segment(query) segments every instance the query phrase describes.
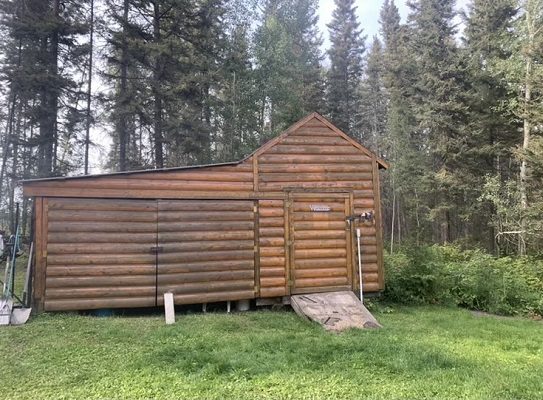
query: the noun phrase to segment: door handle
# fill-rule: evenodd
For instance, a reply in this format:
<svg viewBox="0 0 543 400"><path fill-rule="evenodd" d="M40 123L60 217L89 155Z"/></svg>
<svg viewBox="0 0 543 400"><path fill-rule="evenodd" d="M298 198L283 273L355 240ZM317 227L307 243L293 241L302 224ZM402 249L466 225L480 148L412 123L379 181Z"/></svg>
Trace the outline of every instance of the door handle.
<svg viewBox="0 0 543 400"><path fill-rule="evenodd" d="M153 254L155 254L162 253L164 249L163 248L162 246L152 246L150 249L150 253Z"/></svg>

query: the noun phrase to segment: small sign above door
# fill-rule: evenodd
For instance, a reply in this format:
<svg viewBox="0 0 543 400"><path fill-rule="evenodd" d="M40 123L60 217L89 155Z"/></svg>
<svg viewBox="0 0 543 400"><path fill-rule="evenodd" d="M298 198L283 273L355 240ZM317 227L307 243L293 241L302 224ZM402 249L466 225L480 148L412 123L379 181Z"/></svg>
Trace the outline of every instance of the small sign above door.
<svg viewBox="0 0 543 400"><path fill-rule="evenodd" d="M310 207L311 211L316 212L329 212L331 211L331 207L327 205L319 204L311 204Z"/></svg>

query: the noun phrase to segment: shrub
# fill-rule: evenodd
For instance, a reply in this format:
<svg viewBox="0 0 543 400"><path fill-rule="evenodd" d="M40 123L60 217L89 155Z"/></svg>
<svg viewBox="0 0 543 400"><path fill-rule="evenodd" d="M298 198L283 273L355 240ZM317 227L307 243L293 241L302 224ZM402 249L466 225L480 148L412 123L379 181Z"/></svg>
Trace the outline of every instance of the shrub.
<svg viewBox="0 0 543 400"><path fill-rule="evenodd" d="M385 258L386 284L385 299L396 302L410 304L454 304L472 309L506 315L522 314L543 315L543 260L528 257L518 258L497 258L478 250L461 251L457 246L436 246L406 247L393 254L387 254Z"/></svg>

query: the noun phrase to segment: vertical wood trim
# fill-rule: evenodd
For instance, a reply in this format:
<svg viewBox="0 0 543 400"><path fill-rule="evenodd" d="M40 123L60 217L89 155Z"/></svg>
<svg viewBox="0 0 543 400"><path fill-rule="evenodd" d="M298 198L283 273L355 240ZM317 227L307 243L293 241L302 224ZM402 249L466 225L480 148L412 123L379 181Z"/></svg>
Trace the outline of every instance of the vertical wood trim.
<svg viewBox="0 0 543 400"><path fill-rule="evenodd" d="M380 290L384 290L384 274L383 251L382 225L381 208L380 191L380 187L379 170L377 160L374 154L372 158L373 172L373 182L375 217L376 238L377 248L377 260L379 271L378 281Z"/></svg>
<svg viewBox="0 0 543 400"><path fill-rule="evenodd" d="M259 190L259 179L258 164L258 160L256 154L253 157L253 191L256 192Z"/></svg>
<svg viewBox="0 0 543 400"><path fill-rule="evenodd" d="M291 294L291 284L292 280L291 271L291 256L293 255L292 246L293 240L293 236L291 233L291 225L290 221L291 215L291 198L288 192L284 201L284 234L285 256L285 268L286 294L289 295Z"/></svg>
<svg viewBox="0 0 543 400"><path fill-rule="evenodd" d="M255 297L260 297L260 257L259 234L259 202L257 199L254 203L254 289Z"/></svg>
<svg viewBox="0 0 543 400"><path fill-rule="evenodd" d="M35 268L33 280L33 299L34 307L38 313L39 312L43 311L44 283L45 262L44 257L43 225L43 197L36 197L34 200L34 220L35 230L34 234L35 250Z"/></svg>
<svg viewBox="0 0 543 400"><path fill-rule="evenodd" d="M345 219L346 245L346 250L347 274L348 280L351 284L351 288L355 289L354 288L353 283L353 268L352 255L351 236L352 238L350 225ZM346 217L350 215L351 203L350 198L345 198L345 215Z"/></svg>

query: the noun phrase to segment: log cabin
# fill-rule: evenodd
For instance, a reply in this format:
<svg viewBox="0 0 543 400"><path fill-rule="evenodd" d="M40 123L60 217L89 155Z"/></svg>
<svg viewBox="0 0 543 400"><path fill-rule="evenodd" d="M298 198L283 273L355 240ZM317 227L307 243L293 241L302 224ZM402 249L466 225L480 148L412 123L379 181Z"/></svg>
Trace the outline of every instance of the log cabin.
<svg viewBox="0 0 543 400"><path fill-rule="evenodd" d="M33 304L38 311L81 310L104 308L150 307L163 305L163 293L173 292L175 304L193 304L254 299L281 298L295 294L359 289L355 228L361 228L363 291L376 293L384 289L379 169L388 168L386 163L333 125L318 113L312 113L241 161L218 164L91 175L27 180L23 182L23 195L33 198L34 238L36 253L33 287ZM363 222L348 217L367 212L373 213L374 218Z"/></svg>

